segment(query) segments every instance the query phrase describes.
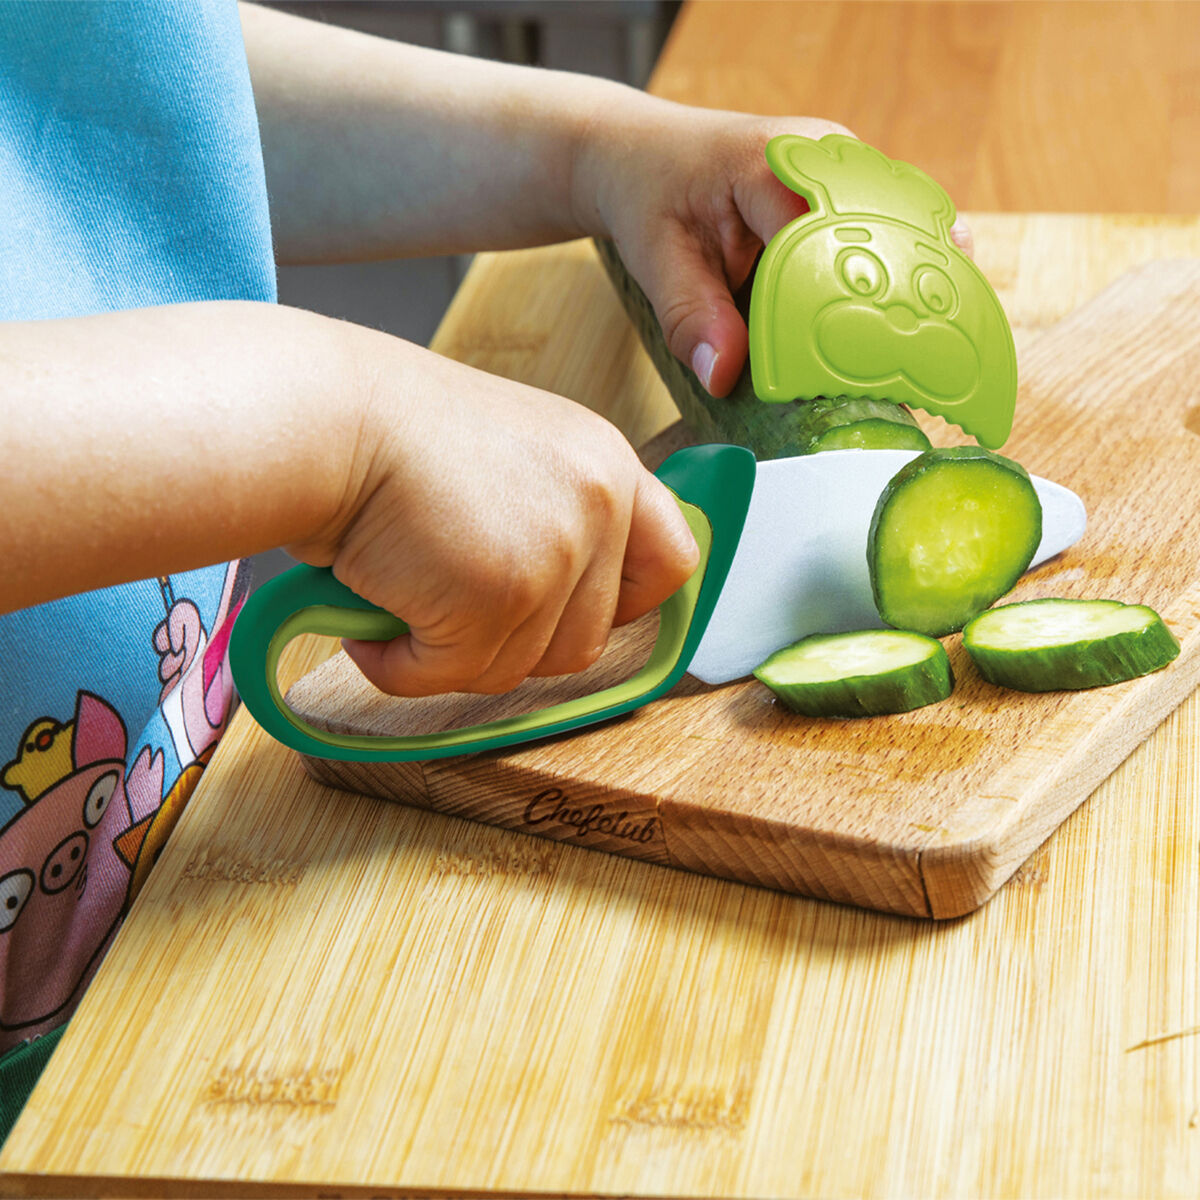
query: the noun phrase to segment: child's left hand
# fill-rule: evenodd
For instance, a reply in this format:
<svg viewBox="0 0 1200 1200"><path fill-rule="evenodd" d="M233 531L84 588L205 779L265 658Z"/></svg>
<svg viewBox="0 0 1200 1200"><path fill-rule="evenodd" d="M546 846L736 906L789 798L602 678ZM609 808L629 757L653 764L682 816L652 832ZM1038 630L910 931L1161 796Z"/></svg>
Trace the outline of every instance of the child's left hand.
<svg viewBox="0 0 1200 1200"><path fill-rule="evenodd" d="M768 140L785 132L814 138L851 131L832 121L800 116L767 117L680 105L608 80L471 59L362 35L246 3L242 12L263 145L274 243L281 262L345 261L516 248L593 235L613 237L624 261L653 304L672 350L717 397L730 392L746 361L748 334L730 294L744 283L760 250L786 223L807 211L805 202L774 177L763 156ZM951 232L969 254L970 235L961 223Z"/></svg>
<svg viewBox="0 0 1200 1200"><path fill-rule="evenodd" d="M602 228L614 239L624 261L653 304L672 352L691 368L714 396L725 396L735 384L747 358L749 335L731 295L745 282L761 249L785 224L807 211L806 202L774 177L763 156L766 143L777 134L790 133L815 138L850 131L834 122L806 117L763 117L682 106L637 93L627 93L624 108L590 124L583 138L572 181L572 200L578 222L588 228ZM956 241L970 253L970 233L961 220L952 231Z"/></svg>

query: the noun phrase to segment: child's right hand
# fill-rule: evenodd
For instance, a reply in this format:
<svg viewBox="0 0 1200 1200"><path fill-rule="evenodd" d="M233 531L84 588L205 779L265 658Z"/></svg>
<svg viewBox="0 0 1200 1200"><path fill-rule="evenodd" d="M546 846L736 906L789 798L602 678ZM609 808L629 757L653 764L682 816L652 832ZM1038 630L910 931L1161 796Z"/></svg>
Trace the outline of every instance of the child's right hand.
<svg viewBox="0 0 1200 1200"><path fill-rule="evenodd" d="M696 544L671 494L641 465L629 444L611 423L561 397L483 373L394 339L374 341L366 373L371 391L358 436L354 489L333 527L288 549L314 565L329 565L339 579L365 598L405 619L412 632L389 643L349 642L345 648L371 683L396 695L417 696L451 691L498 692L509 690L530 675L564 674L586 668L601 654L612 625L629 621L659 605L688 578L698 562Z"/></svg>
<svg viewBox="0 0 1200 1200"><path fill-rule="evenodd" d="M283 545L407 622L413 632L388 644L354 644L349 650L373 683L396 694L507 690L530 674L570 673L595 661L611 628L658 605L689 577L698 559L694 540L668 490L643 468L625 439L606 420L563 398L471 369L388 335L283 306L242 302L204 302L49 321L0 323L0 380L4 385L0 438L6 469L0 482L0 613L95 588L177 572Z"/></svg>

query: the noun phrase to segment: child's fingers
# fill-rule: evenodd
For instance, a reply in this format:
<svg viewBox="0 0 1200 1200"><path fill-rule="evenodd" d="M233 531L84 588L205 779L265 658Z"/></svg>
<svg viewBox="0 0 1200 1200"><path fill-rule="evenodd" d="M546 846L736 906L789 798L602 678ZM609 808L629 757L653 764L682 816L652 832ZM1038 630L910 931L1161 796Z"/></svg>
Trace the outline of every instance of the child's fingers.
<svg viewBox="0 0 1200 1200"><path fill-rule="evenodd" d="M650 473L638 467L628 522L608 521L600 526L589 561L552 623L552 632L534 664L529 649L520 650L521 630L516 633L474 690L507 690L528 675L547 676L570 674L589 668L603 652L613 625L627 622L660 605L689 578L699 558L695 540L672 494Z"/></svg>
<svg viewBox="0 0 1200 1200"><path fill-rule="evenodd" d="M619 555L613 563L586 576L572 592L569 580L554 589L531 613L518 621L492 604L480 604L466 621L462 637L446 643L423 639L419 630L385 643L346 640L343 647L365 676L379 689L394 695L413 697L458 692L497 694L512 690L531 675L567 674L588 667L599 656L611 627L619 579Z"/></svg>
<svg viewBox="0 0 1200 1200"><path fill-rule="evenodd" d="M648 471L639 477L626 538L611 541L599 550L572 593L546 651L531 675L546 676L574 673L590 666L602 653L613 626L626 623L659 606L691 576L700 557L695 540L672 494Z"/></svg>
<svg viewBox="0 0 1200 1200"><path fill-rule="evenodd" d="M550 576L530 562L528 572L502 591L494 588L481 591L476 585L450 599L450 608L433 630L412 627L410 634L385 643L345 641L346 652L374 685L389 694L414 697L454 692L493 694L512 690L535 670L551 643L575 587L576 572ZM465 576L459 586L468 588Z"/></svg>
<svg viewBox="0 0 1200 1200"><path fill-rule="evenodd" d="M712 395L724 396L732 389L745 363L749 338L743 321L736 308L725 279L723 265L715 255L709 256L686 230L679 229L637 273L655 310L672 353L691 368Z"/></svg>
<svg viewBox="0 0 1200 1200"><path fill-rule="evenodd" d="M749 176L735 187L735 194L740 212L747 226L764 246L786 225L809 211L809 205L804 197L794 192L773 175L764 164L753 176Z"/></svg>
<svg viewBox="0 0 1200 1200"><path fill-rule="evenodd" d="M734 194L738 209L747 226L765 246L785 225L809 211L808 201L777 178L764 161L761 145L777 134L793 132L815 139L832 134L857 137L852 131L839 123L821 119L796 117L759 120L756 124L755 143L750 162L738 175L734 184Z"/></svg>
<svg viewBox="0 0 1200 1200"><path fill-rule="evenodd" d="M589 667L602 652L613 624L629 621L664 602L691 575L699 558L695 540L670 492L646 471L639 480L625 538L620 537L621 526L603 529L588 563L578 579L561 580L519 621L499 606L478 606L471 619L462 623L460 635L444 643L424 640L419 631L383 644L346 640L344 648L366 678L381 690L395 695L416 697L450 692L497 693L511 690L529 676L569 674Z"/></svg>
<svg viewBox="0 0 1200 1200"><path fill-rule="evenodd" d="M343 640L343 648L365 677L376 687L389 694L407 697L418 697L469 690L471 684L489 668L499 646L492 647L490 654L482 642L439 645L421 641L419 634L410 634L385 642Z"/></svg>
<svg viewBox="0 0 1200 1200"><path fill-rule="evenodd" d="M459 689L480 694L500 694L514 689L532 674L546 673L538 669L555 637L565 609L569 607L569 597L557 592L545 604L509 633L499 648L492 662L486 670Z"/></svg>
<svg viewBox="0 0 1200 1200"><path fill-rule="evenodd" d="M365 677L380 690L396 696L419 697L449 693L498 694L513 690L531 675L561 675L584 669L600 656L612 621L597 617L597 610L611 613L615 603L615 586L612 598L597 606L588 590L575 609L574 617L555 602L528 618L504 637L490 637L489 644L495 651L482 669L475 669L489 654L476 654L462 644L438 645L424 642L414 633L383 643L344 640L343 647ZM556 618L567 617L566 624Z"/></svg>
<svg viewBox="0 0 1200 1200"><path fill-rule="evenodd" d="M618 519L600 526L587 563L579 576L557 579L555 589L534 613L509 635L489 668L468 688L473 692L497 693L511 690L530 676L566 675L588 668L602 653L611 629L618 596L625 543L625 523Z"/></svg>
<svg viewBox="0 0 1200 1200"><path fill-rule="evenodd" d="M561 614L551 637L538 661L528 673L537 676L554 676L575 673L592 665L603 651L614 622L620 584L621 552L618 546L615 553L609 552L592 562L581 577Z"/></svg>
<svg viewBox="0 0 1200 1200"><path fill-rule="evenodd" d="M589 666L603 648L616 604L626 521L601 524L594 546L584 540L543 562L534 552L519 566L511 566L504 586L483 585L466 570L457 584L465 590L448 594L449 609L429 631L414 626L409 634L387 643L345 642L347 652L374 686L393 695L422 696L453 692L496 694L512 690L532 674L563 674Z"/></svg>
<svg viewBox="0 0 1200 1200"><path fill-rule="evenodd" d="M389 694L413 697L458 692L497 694L512 690L531 675L559 675L581 670L593 663L604 647L616 602L618 575L611 567L586 577L569 597L557 594L547 597L546 602L512 629L494 620L495 614L482 607L477 612L478 623L463 640L443 645L423 640L418 632L384 643L345 640L344 649L371 683Z"/></svg>

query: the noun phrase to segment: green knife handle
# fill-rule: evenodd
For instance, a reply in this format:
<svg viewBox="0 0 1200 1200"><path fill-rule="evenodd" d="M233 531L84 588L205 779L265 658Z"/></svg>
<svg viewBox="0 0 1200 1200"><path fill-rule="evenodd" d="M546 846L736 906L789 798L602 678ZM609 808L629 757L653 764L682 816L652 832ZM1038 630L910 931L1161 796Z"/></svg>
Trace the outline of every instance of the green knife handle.
<svg viewBox="0 0 1200 1200"><path fill-rule="evenodd" d="M287 705L278 689L277 668L282 649L297 635L311 633L367 640L389 640L408 632L404 622L373 605L337 581L329 570L300 565L274 578L252 593L238 616L229 644L230 663L241 698L260 725L277 740L304 754L324 758L363 761L420 760L491 749L557 734L631 711L664 693L684 674L699 643L729 569L749 504L755 469L753 456L740 446L701 446L677 452L659 468L658 477L673 491L701 549L701 562L691 578L660 607L659 632L647 663L629 679L591 695L526 714L432 734L388 737L336 734L309 724Z"/></svg>

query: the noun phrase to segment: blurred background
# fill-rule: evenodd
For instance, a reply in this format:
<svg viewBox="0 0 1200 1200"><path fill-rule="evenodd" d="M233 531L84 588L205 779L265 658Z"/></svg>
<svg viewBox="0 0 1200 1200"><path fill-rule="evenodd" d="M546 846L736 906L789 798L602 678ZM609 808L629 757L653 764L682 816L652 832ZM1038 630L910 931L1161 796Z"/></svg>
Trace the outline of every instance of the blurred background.
<svg viewBox="0 0 1200 1200"><path fill-rule="evenodd" d="M891 156L916 163L941 183L963 211L1199 212L1200 205L1200 4L1195 0L687 0L259 0L269 6L381 36L466 54L603 76L644 88L652 75L655 94L708 106L771 114L802 113L835 119ZM437 259L362 266L283 268L279 275L280 299L427 343L464 271L465 261Z"/></svg>

